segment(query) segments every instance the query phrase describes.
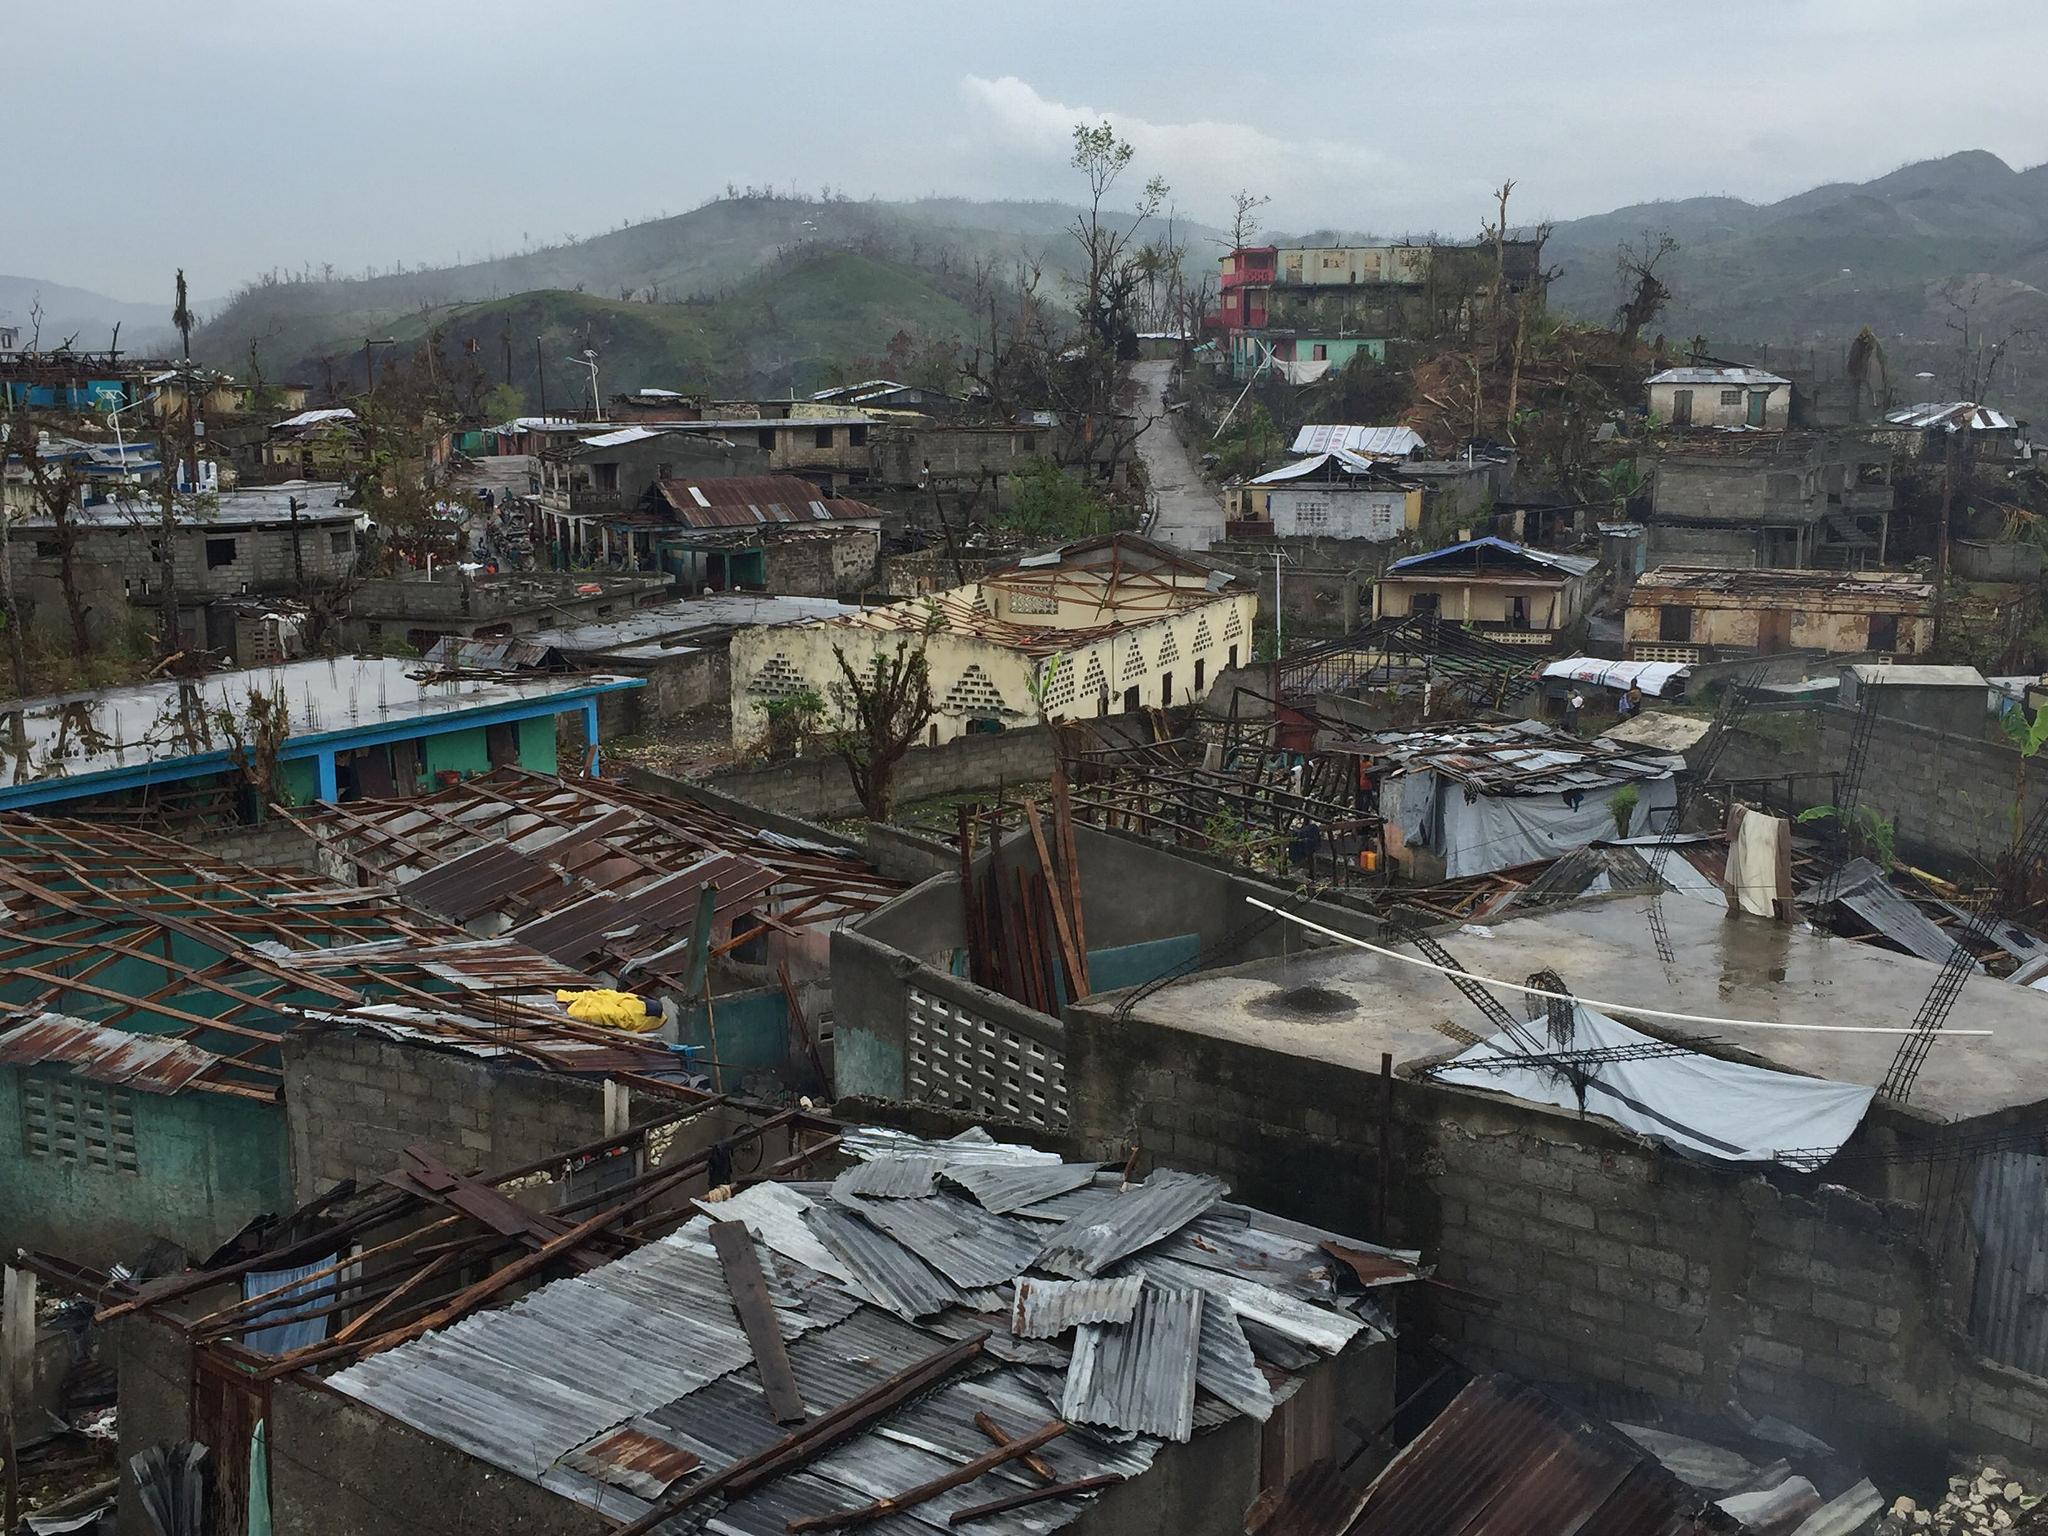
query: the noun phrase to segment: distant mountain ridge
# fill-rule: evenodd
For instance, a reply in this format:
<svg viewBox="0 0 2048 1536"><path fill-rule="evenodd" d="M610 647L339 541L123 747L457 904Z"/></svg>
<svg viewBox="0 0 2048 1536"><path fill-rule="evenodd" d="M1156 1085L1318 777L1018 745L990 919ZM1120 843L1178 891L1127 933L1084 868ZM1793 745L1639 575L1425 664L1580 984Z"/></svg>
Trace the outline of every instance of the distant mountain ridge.
<svg viewBox="0 0 2048 1536"><path fill-rule="evenodd" d="M1618 301L1615 248L1647 231L1668 231L1682 244L1669 280L1676 296L1662 325L1671 336L1706 335L1709 339L1787 342L1837 339L1868 325L1882 337L1935 342L1949 337L1945 288L1981 288L1979 319L1996 326L2048 324L2048 164L2018 171L1981 149L1915 163L1861 184L1830 183L1767 205L1720 196L1641 204L1555 225L1546 254L1565 269L1551 290L1557 306L1592 318L1607 319Z"/></svg>
<svg viewBox="0 0 2048 1536"><path fill-rule="evenodd" d="M1076 211L1059 203L941 198L895 202L744 196L562 245L479 262L351 279L258 282L235 296L194 338L205 360L244 372L253 354L265 375L318 381L324 361L359 352L365 337L414 336L451 315L523 299L592 327L599 313L618 309L622 326L646 336L692 334L686 315L735 297L756 320L748 345L716 370L723 387L799 382L791 356L805 349L773 296L781 281L838 290L853 308L833 316L835 344L878 356L894 331L957 324L975 263L1029 256L1054 276L1072 260L1066 228ZM1617 299L1616 246L1647 231L1669 231L1682 244L1668 276L1675 297L1659 328L1676 341L1702 334L1712 344L1835 345L1867 324L1889 343L1926 349L1950 341L1948 291L1977 294L1979 325L2035 325L2048 337L2048 164L2018 171L1987 151L1969 151L1905 166L1865 183L1832 182L1768 204L1715 195L1634 205L1554 225L1547 258L1561 270L1551 292L1558 308L1596 320L1610 319ZM1204 266L1221 248L1221 230L1186 224L1190 266ZM675 388L697 357L686 348L663 380ZM532 296L551 293L581 301L548 307ZM808 365L830 373L834 359L816 355Z"/></svg>
<svg viewBox="0 0 2048 1536"><path fill-rule="evenodd" d="M168 297L160 306L123 301L96 292L38 278L0 275L0 325L19 327L24 346L35 335L36 307L41 306L39 344L52 349L71 337L80 350L104 350L113 345L113 327L121 325L120 345L123 352L162 352L175 333L168 320L173 306Z"/></svg>

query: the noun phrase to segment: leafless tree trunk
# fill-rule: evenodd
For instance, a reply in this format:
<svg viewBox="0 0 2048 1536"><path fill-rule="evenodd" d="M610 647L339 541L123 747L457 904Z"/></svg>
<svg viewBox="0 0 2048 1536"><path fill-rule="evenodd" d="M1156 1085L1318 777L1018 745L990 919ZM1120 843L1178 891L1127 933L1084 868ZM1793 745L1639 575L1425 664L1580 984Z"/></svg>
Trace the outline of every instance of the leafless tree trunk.
<svg viewBox="0 0 2048 1536"><path fill-rule="evenodd" d="M24 633L17 600L13 569L11 532L12 516L4 507L0 507L0 620L5 626L16 698L25 698L32 692Z"/></svg>

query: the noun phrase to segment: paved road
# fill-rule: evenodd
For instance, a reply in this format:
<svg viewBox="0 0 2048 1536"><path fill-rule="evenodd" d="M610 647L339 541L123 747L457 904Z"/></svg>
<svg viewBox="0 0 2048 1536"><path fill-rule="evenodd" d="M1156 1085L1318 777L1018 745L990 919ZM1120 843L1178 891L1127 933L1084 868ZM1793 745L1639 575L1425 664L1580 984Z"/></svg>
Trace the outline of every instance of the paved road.
<svg viewBox="0 0 2048 1536"><path fill-rule="evenodd" d="M1197 465L1165 415L1164 394L1173 364L1165 360L1148 360L1133 364L1132 375L1138 389L1137 407L1141 415L1160 418L1139 437L1137 447L1148 474L1156 512L1150 535L1159 542L1188 551L1202 550L1224 538L1222 499L1202 481Z"/></svg>

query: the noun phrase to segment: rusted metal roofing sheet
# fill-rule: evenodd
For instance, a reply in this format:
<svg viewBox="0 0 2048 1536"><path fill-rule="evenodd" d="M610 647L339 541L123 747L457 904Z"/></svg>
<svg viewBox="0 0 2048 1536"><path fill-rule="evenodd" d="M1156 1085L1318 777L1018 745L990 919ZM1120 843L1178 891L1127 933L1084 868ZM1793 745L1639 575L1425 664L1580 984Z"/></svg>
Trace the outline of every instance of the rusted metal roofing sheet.
<svg viewBox="0 0 2048 1536"><path fill-rule="evenodd" d="M659 493L678 523L691 528L737 527L875 520L882 516L880 510L852 499L821 497L816 487L798 477L772 476L764 477L718 477L700 480L665 480L658 482Z"/></svg>
<svg viewBox="0 0 2048 1536"><path fill-rule="evenodd" d="M1072 1278L1092 1277L1119 1260L1178 1230L1221 1200L1227 1188L1220 1179L1161 1168L1141 1185L1127 1187L1086 1215L1065 1223L1048 1237L1038 1258L1039 1266Z"/></svg>
<svg viewBox="0 0 2048 1536"><path fill-rule="evenodd" d="M1139 1276L1081 1281L1063 1281L1025 1276L1016 1281L1011 1324L1013 1335L1030 1338L1055 1338L1080 1325L1094 1323L1127 1323L1136 1309L1143 1283Z"/></svg>
<svg viewBox="0 0 2048 1536"><path fill-rule="evenodd" d="M1326 1459L1310 1463L1280 1488L1263 1493L1246 1515L1246 1536L1345 1536L1367 1495L1367 1488L1351 1484L1333 1461Z"/></svg>
<svg viewBox="0 0 2048 1536"><path fill-rule="evenodd" d="M1100 1167L1092 1163L1046 1163L1024 1164L990 1163L948 1164L943 1168L944 1179L968 1191L988 1212L1006 1214L1091 1184Z"/></svg>
<svg viewBox="0 0 2048 1536"><path fill-rule="evenodd" d="M629 1425L607 1433L563 1458L565 1465L652 1499L661 1495L669 1486L698 1468L702 1460L694 1453L677 1447Z"/></svg>
<svg viewBox="0 0 2048 1536"><path fill-rule="evenodd" d="M79 1076L140 1091L167 1095L177 1093L220 1063L221 1057L182 1041L137 1034L59 1014L45 1013L19 1028L0 1036L0 1065L66 1064Z"/></svg>
<svg viewBox="0 0 2048 1536"><path fill-rule="evenodd" d="M1970 1332L1981 1352L1992 1360L2036 1374L2048 1369L2048 1312L2041 1300L2048 1292L2048 1158L2022 1149L1988 1152L1979 1158L1970 1221L1980 1248L1969 1320Z"/></svg>
<svg viewBox="0 0 2048 1536"><path fill-rule="evenodd" d="M940 1168L940 1158L930 1155L876 1157L856 1165L838 1175L831 1185L834 1197L867 1197L877 1199L921 1198L931 1195L935 1189Z"/></svg>
<svg viewBox="0 0 2048 1536"><path fill-rule="evenodd" d="M1456 1532L1460 1536L1515 1536L1532 1531L1700 1533L1730 1527L1709 1521L1707 1496L1685 1486L1619 1433L1581 1418L1529 1386L1502 1375L1472 1380L1441 1415L1380 1474L1347 1536L1415 1536L1419 1532ZM1606 1518L1611 1507L1627 1521Z"/></svg>
<svg viewBox="0 0 2048 1536"><path fill-rule="evenodd" d="M1062 1416L1070 1422L1087 1423L1184 1442L1192 1437L1203 1296L1199 1291L1145 1287L1129 1324L1086 1324L1079 1329L1062 1399Z"/></svg>

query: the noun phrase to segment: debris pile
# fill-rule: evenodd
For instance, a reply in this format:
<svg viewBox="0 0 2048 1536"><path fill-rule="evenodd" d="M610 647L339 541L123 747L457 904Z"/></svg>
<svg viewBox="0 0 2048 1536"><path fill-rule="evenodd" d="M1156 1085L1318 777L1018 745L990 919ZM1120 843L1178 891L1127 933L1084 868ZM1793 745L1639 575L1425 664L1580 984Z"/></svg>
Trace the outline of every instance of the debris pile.
<svg viewBox="0 0 2048 1536"><path fill-rule="evenodd" d="M1903 1495L1894 1501L1878 1527L1878 1536L1905 1536L1916 1532L1981 1534L2048 1531L2048 1511L2032 1514L2044 1495L2028 1491L2021 1483L1994 1467L1984 1466L1975 1477L1951 1476L1947 1493L1938 1506L1930 1509Z"/></svg>

